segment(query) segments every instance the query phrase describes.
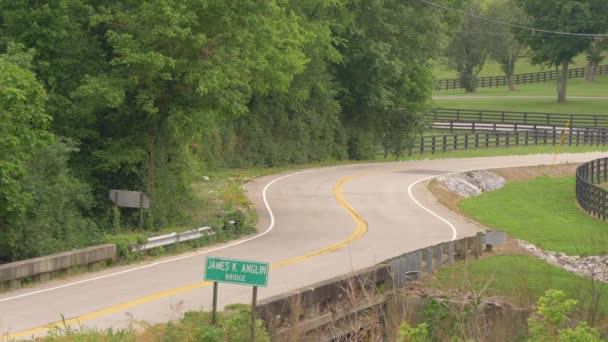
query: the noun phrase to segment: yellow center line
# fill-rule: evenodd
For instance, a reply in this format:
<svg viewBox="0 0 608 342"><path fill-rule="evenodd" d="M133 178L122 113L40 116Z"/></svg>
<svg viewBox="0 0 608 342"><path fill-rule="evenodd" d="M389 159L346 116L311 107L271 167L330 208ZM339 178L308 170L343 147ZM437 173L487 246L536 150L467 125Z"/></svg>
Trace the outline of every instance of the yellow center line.
<svg viewBox="0 0 608 342"><path fill-rule="evenodd" d="M79 316L39 327L29 329L1 336L9 340L22 337L34 335L45 332L51 329L64 326L77 324L130 308L156 300L166 297L206 287L212 285L212 282L203 281L142 297ZM334 244L310 253L290 259L271 264L269 269L275 269L307 260L336 250L342 248L364 236L368 229L368 225L358 212L351 206L345 198L343 192L343 188L345 184L354 179L385 172L394 171L394 169L361 173L345 177L338 181L334 187L334 195L341 207L349 213L356 225L354 233L347 238Z"/></svg>

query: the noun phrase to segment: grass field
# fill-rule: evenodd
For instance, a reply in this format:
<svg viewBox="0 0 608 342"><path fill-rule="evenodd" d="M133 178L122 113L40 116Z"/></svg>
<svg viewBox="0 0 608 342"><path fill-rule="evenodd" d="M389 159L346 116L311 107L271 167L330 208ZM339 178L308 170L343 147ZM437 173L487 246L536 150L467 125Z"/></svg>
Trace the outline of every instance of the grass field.
<svg viewBox="0 0 608 342"><path fill-rule="evenodd" d="M515 91L509 91L507 87L484 88L479 87L475 93L466 93L463 91L435 91L433 96L459 96L457 97L468 96L472 97L479 96L549 96L556 97L556 81L549 81L547 82L517 85ZM595 80L590 82L580 78L568 80L568 96L603 97L608 97L608 76L607 75L597 76Z"/></svg>
<svg viewBox="0 0 608 342"><path fill-rule="evenodd" d="M555 98L556 94L555 82L551 82L525 85L520 85L516 91L511 92L506 88L479 88L478 92L466 95L462 92L434 92L435 98L433 102L434 107L469 109L499 110L549 112L571 114L608 114L608 76L603 76L590 83L581 79L570 80L568 88L568 97L607 97L603 99L594 99L570 98L564 103L558 103ZM524 98L528 96L551 96L551 98ZM523 98L507 98L513 96L520 96Z"/></svg>
<svg viewBox="0 0 608 342"><path fill-rule="evenodd" d="M583 310L590 305L592 282L586 279L551 265L541 260L523 255L498 255L465 264L459 264L453 267L443 268L439 270L431 284L434 288L453 289L461 289L467 291L473 290L478 294L485 288L484 296L498 295L507 297L515 303L522 305L528 305L536 303L537 299L548 289L560 289L569 297L579 301L579 309ZM605 292L598 305L605 314L608 309L608 298L605 293L608 289L606 285L602 285L597 289Z"/></svg>
<svg viewBox="0 0 608 342"><path fill-rule="evenodd" d="M434 62L433 76L437 79L450 79L457 78L457 72L448 68L447 63L445 59L441 59ZM554 70L555 69L540 65L534 65L531 63L529 58L520 58L516 65L516 73L519 74ZM487 60L482 70L478 76L480 77L487 76L499 76L504 75L499 64L491 60ZM586 67L586 56L581 54L575 58L573 63L570 68Z"/></svg>
<svg viewBox="0 0 608 342"><path fill-rule="evenodd" d="M574 188L575 182L574 176L556 178L542 177L537 179L509 182L500 190L487 193L461 201L459 205L463 212L475 220L489 227L507 232L511 236L530 242L545 250L561 252L571 255L598 255L608 253L608 224L590 217L577 207Z"/></svg>

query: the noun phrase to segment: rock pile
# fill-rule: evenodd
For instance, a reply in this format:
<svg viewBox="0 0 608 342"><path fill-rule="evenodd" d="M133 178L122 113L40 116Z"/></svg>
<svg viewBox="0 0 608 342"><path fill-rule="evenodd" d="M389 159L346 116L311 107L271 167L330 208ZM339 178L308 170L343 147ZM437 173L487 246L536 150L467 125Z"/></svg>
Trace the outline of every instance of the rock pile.
<svg viewBox="0 0 608 342"><path fill-rule="evenodd" d="M491 172L483 170L476 171L473 171L454 174L447 176L438 177L438 180L450 191L463 197L469 197L481 194L482 192L486 192L496 190L502 187L506 183L505 179Z"/></svg>
<svg viewBox="0 0 608 342"><path fill-rule="evenodd" d="M569 256L561 252L545 251L527 242L521 240L517 240L519 246L525 249L535 256L551 264L564 269L570 272L592 279L607 282L608 280L608 256L591 256L587 257L575 256Z"/></svg>

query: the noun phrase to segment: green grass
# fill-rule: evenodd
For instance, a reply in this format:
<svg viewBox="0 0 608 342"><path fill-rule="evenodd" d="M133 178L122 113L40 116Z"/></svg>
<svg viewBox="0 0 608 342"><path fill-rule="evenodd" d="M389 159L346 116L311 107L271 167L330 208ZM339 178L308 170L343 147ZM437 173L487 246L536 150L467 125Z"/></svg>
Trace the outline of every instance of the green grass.
<svg viewBox="0 0 608 342"><path fill-rule="evenodd" d="M434 62L433 74L436 79L452 79L458 77L457 72L448 68L445 58ZM516 73L519 74L554 70L554 68L550 68L540 65L534 65L531 63L529 58L520 58L516 65ZM487 60L482 70L479 75L479 77L490 76L499 76L504 75L499 64L491 60ZM586 67L586 56L582 54L575 58L573 63L570 66L570 68Z"/></svg>
<svg viewBox="0 0 608 342"><path fill-rule="evenodd" d="M608 99L590 99L570 98L564 103L558 103L555 98L556 94L555 82L548 82L538 84L520 85L516 91L511 92L506 88L480 88L476 93L468 94L461 92L435 92L433 96L441 96L442 98L434 100L434 107L469 109L502 110L509 111L548 112L570 114L608 114ZM581 79L570 80L568 88L568 96L608 97L608 76L597 77L594 82L587 82ZM554 98L506 98L506 96L551 96ZM494 98L475 98L480 96L491 96Z"/></svg>
<svg viewBox="0 0 608 342"><path fill-rule="evenodd" d="M517 304L528 305L536 303L538 299L547 289L558 289L563 291L568 297L579 300L579 310L589 305L592 282L589 280L556 267L541 260L523 255L498 255L467 263L440 269L430 285L435 288L473 290L478 293L486 287L483 295L488 296L496 295L505 296ZM601 311L606 312L608 308L608 297L606 297L606 285L600 285L604 293L600 300Z"/></svg>
<svg viewBox="0 0 608 342"><path fill-rule="evenodd" d="M433 96L469 96L473 97L478 96L549 96L556 97L557 92L556 87L556 81L549 81L545 82L517 85L515 91L509 91L507 87L481 88L480 86L475 93L465 93L464 90L452 91L435 91ZM597 76L594 81L590 82L580 78L576 79L571 79L568 81L567 96L608 97L608 75Z"/></svg>
<svg viewBox="0 0 608 342"><path fill-rule="evenodd" d="M575 196L575 180L574 176L556 178L542 177L531 180L515 181L509 182L500 190L487 193L461 201L459 205L463 212L475 220L493 229L503 230L512 236L532 243L543 249L552 251L563 252L570 255L598 255L608 252L608 224L590 217L577 207Z"/></svg>

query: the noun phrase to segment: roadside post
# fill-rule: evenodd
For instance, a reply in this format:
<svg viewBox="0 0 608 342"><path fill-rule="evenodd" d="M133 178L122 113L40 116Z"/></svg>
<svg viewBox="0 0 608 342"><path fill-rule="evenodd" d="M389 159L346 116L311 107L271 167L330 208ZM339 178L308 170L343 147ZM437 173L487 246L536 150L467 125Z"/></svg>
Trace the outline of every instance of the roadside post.
<svg viewBox="0 0 608 342"><path fill-rule="evenodd" d="M213 281L213 295L212 324L216 325L218 282L253 286L252 294L251 317L251 341L255 341L255 322L257 298L257 287L267 287L269 270L269 263L263 262L230 259L211 257L207 257L205 263L205 268L204 281Z"/></svg>

